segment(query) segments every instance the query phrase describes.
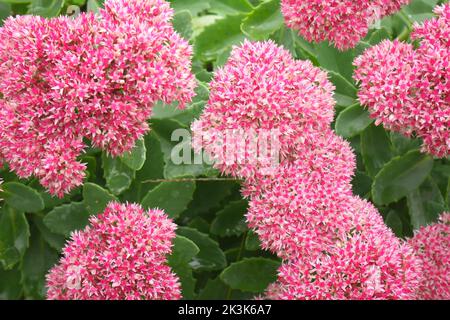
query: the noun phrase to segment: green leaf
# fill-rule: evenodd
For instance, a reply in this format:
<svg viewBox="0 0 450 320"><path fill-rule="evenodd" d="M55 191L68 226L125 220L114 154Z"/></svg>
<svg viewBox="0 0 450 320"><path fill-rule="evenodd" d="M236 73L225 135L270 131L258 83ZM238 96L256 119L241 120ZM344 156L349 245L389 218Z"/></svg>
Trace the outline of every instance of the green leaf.
<svg viewBox="0 0 450 320"><path fill-rule="evenodd" d="M371 125L362 133L361 138L361 152L364 164L367 172L371 177L375 177L379 171L383 168L385 164L391 160L393 156L392 146L389 138L385 130L380 126Z"/></svg>
<svg viewBox="0 0 450 320"><path fill-rule="evenodd" d="M352 184L353 188L353 192L363 198L367 197L371 190L372 182L372 180L367 174L363 173L365 172L357 171L353 179Z"/></svg>
<svg viewBox="0 0 450 320"><path fill-rule="evenodd" d="M102 6L102 4L104 0L88 0L87 3L87 12L91 12L98 13L99 10Z"/></svg>
<svg viewBox="0 0 450 320"><path fill-rule="evenodd" d="M59 234L54 233L48 229L48 227L44 224L43 219L43 218L38 217L40 218L34 218L33 221L34 225L36 226L44 240L46 241L48 245L59 252L61 251L64 246L66 242L66 240L64 236Z"/></svg>
<svg viewBox="0 0 450 320"><path fill-rule="evenodd" d="M227 298L228 288L218 276L216 279L209 279L205 286L198 296L198 300L226 300Z"/></svg>
<svg viewBox="0 0 450 320"><path fill-rule="evenodd" d="M323 42L314 46L317 54L317 59L321 67L325 68L329 71L333 71L339 74L343 77L349 81L353 81L352 77L354 68L353 63L355 56L355 50L348 50L344 52L337 50L334 46L330 46L327 42Z"/></svg>
<svg viewBox="0 0 450 320"><path fill-rule="evenodd" d="M250 230L247 234L247 236L245 242L245 249L249 251L255 251L260 249L261 244L258 236L255 232L251 231Z"/></svg>
<svg viewBox="0 0 450 320"><path fill-rule="evenodd" d="M164 166L164 155L161 149L160 141L154 132L152 132L145 137L146 156L146 160L141 170L136 173L136 180L143 181L155 179L159 179L163 178Z"/></svg>
<svg viewBox="0 0 450 320"><path fill-rule="evenodd" d="M208 279L204 288L200 292L196 300L250 300L254 298L254 294L250 293L245 293L241 291L237 290L232 290L228 286L224 284L220 277L213 279Z"/></svg>
<svg viewBox="0 0 450 320"><path fill-rule="evenodd" d="M203 60L209 61L214 59L233 45L241 43L245 39L245 35L242 32L240 27L242 20L246 15L234 15L232 16L227 16L224 18L216 20L213 24L206 26L202 32L196 38L195 52L197 56Z"/></svg>
<svg viewBox="0 0 450 320"><path fill-rule="evenodd" d="M23 184L15 182L6 183L2 186L3 192L2 196L7 204L13 208L20 211L33 213L34 212L39 212L45 208L43 199L39 193L35 190Z"/></svg>
<svg viewBox="0 0 450 320"><path fill-rule="evenodd" d="M37 228L32 227L30 246L25 254L21 268L22 274L22 282L24 289L26 299L44 299L46 295L46 290L45 285L46 281L45 277L51 267L57 262L58 258L57 252L48 246L44 239L40 234Z"/></svg>
<svg viewBox="0 0 450 320"><path fill-rule="evenodd" d="M9 16L11 15L11 5L8 3L4 3L0 2L0 26L4 25L3 24L3 21ZM0 300L1 298L1 293L0 295Z"/></svg>
<svg viewBox="0 0 450 320"><path fill-rule="evenodd" d="M142 169L136 172L136 177L129 189L125 192L121 198L122 201L126 201L140 203L143 197L159 183L157 182L149 182L152 180L164 179L164 169L165 165L163 152L161 150L160 140L152 130L145 138L146 154L146 160Z"/></svg>
<svg viewBox="0 0 450 320"><path fill-rule="evenodd" d="M35 0L37 1L32 1L30 6L29 7L28 13L34 15L39 15L43 17L49 18L54 17L59 15L64 5L64 0Z"/></svg>
<svg viewBox="0 0 450 320"><path fill-rule="evenodd" d="M102 156L102 166L104 170L104 177L106 181L106 185L111 192L115 195L119 195L129 188L135 175L135 171L130 168L121 161L120 158L112 158L103 153Z"/></svg>
<svg viewBox="0 0 450 320"><path fill-rule="evenodd" d="M354 105L356 100L357 90L355 86L341 75L338 73L333 71L329 71L330 79L332 81L336 88L334 93L334 97L338 105L346 107L349 106Z"/></svg>
<svg viewBox="0 0 450 320"><path fill-rule="evenodd" d="M375 45L381 42L386 39L390 39L390 34L388 30L386 28L382 27L381 28L373 32L370 37L368 41L371 45Z"/></svg>
<svg viewBox="0 0 450 320"><path fill-rule="evenodd" d="M195 243L200 250L196 257L194 257L191 263L191 267L195 270L200 271L206 271L219 270L223 269L226 265L226 260L225 256L223 252L220 248L218 243L210 238L207 234L202 233L194 229L186 227L179 227L177 233L177 234L188 238Z"/></svg>
<svg viewBox="0 0 450 320"><path fill-rule="evenodd" d="M232 264L219 275L222 281L232 288L248 292L260 293L264 292L268 285L276 281L277 277L277 271L280 265L278 261L262 258L249 258Z"/></svg>
<svg viewBox="0 0 450 320"><path fill-rule="evenodd" d="M238 236L244 233L247 229L245 218L244 216L247 211L248 207L248 202L243 200L235 201L228 204L220 211L217 214L217 216L214 220L211 225L211 233L223 237Z"/></svg>
<svg viewBox="0 0 450 320"><path fill-rule="evenodd" d="M450 177L449 179L447 189L446 197L447 207L450 208Z"/></svg>
<svg viewBox="0 0 450 320"><path fill-rule="evenodd" d="M187 238L178 235L174 240L172 254L168 258L168 262L174 272L177 274L180 279L182 287L182 294L185 299L193 299L195 295L195 285L196 281L192 274L192 269L189 264L193 257L194 257L198 254L200 250L195 243Z"/></svg>
<svg viewBox="0 0 450 320"><path fill-rule="evenodd" d="M170 4L171 2L171 7L177 12L185 10L189 10L191 12L192 16L196 16L199 13L209 8L210 8L209 1L187 0L169 0Z"/></svg>
<svg viewBox="0 0 450 320"><path fill-rule="evenodd" d="M173 267L179 265L188 264L200 251L199 247L192 241L185 237L177 235L173 242L172 254L168 257L169 265Z"/></svg>
<svg viewBox="0 0 450 320"><path fill-rule="evenodd" d="M29 243L29 237L30 235L29 226L25 216L22 212L17 211L8 206L4 206L1 211L0 222L0 262L3 266L4 269L10 269L21 260Z"/></svg>
<svg viewBox="0 0 450 320"><path fill-rule="evenodd" d="M82 203L73 202L69 204L63 205L56 208L49 212L44 218L44 224L52 231L56 233L68 236L70 235L72 231L79 230L83 229L87 224L90 216L84 204Z"/></svg>
<svg viewBox="0 0 450 320"><path fill-rule="evenodd" d="M143 139L136 140L136 144L132 151L121 156L121 161L131 169L136 171L140 170L143 166L145 162L146 158L146 149L145 144Z"/></svg>
<svg viewBox="0 0 450 320"><path fill-rule="evenodd" d="M388 214L385 220L387 226L391 228L394 233L399 237L402 237L403 235L403 226L401 218L398 215L394 210L391 210Z"/></svg>
<svg viewBox="0 0 450 320"><path fill-rule="evenodd" d="M109 202L114 201L118 201L118 199L113 195L106 190L99 186L95 184L91 183L85 183L83 187L83 202L86 209L89 214L98 214L103 212Z"/></svg>
<svg viewBox="0 0 450 320"><path fill-rule="evenodd" d="M174 179L189 176L197 177L198 176L209 176L215 172L212 168L204 163L200 164L195 164L194 154L191 145L190 134L185 125L173 119L153 119L151 121L153 134L154 132L159 140L161 145L161 149L164 154L165 165L164 172L164 177L167 179ZM182 157L182 163L173 163L173 156ZM175 136L174 133L183 133L187 135ZM171 141L176 139L180 139L177 141ZM183 159L186 155L188 159Z"/></svg>
<svg viewBox="0 0 450 320"><path fill-rule="evenodd" d="M195 189L195 182L189 181L183 181L179 182L175 181L176 182L164 182L148 192L148 193L141 202L144 208L158 208L162 209L172 218L177 218L187 207L192 200Z"/></svg>
<svg viewBox="0 0 450 320"><path fill-rule="evenodd" d="M196 189L194 193L193 201L189 204L188 209L182 216L194 217L203 214L207 213L212 210L220 207L222 202L231 195L232 191L239 188L239 184L234 181L197 181L196 185Z"/></svg>
<svg viewBox="0 0 450 320"><path fill-rule="evenodd" d="M8 271L4 270L0 266L0 300L15 300L20 298L22 293L22 287L20 284L21 279L21 275L20 271L16 268Z"/></svg>
<svg viewBox="0 0 450 320"><path fill-rule="evenodd" d="M243 13L249 13L253 8L251 4L246 0L209 0L211 7L208 11L224 15L233 15Z"/></svg>
<svg viewBox="0 0 450 320"><path fill-rule="evenodd" d="M283 26L273 33L270 38L275 41L277 45L282 46L290 52L294 58L302 58L306 60L303 56L298 54L296 48L296 36L294 35L294 31L290 29L285 26Z"/></svg>
<svg viewBox="0 0 450 320"><path fill-rule="evenodd" d="M407 197L407 201L412 227L417 230L422 226L430 224L436 221L439 215L446 210L446 205L443 197L437 185L432 178L427 178L423 184L417 189L409 193Z"/></svg>
<svg viewBox="0 0 450 320"><path fill-rule="evenodd" d="M411 151L404 155L395 158L385 165L375 178L372 188L372 194L374 202L379 205L385 205L399 200L418 188L425 180L432 170L433 164L433 160L431 156L422 154L418 151Z"/></svg>
<svg viewBox="0 0 450 320"><path fill-rule="evenodd" d="M412 150L416 150L420 149L421 143L422 142L418 139L411 139L406 137L399 133L395 132L391 132L390 134L390 138L397 155L402 155Z"/></svg>
<svg viewBox="0 0 450 320"><path fill-rule="evenodd" d="M412 21L421 22L427 19L430 19L434 17L433 10L436 5L438 1L436 0L413 0L409 5L404 7L404 11Z"/></svg>
<svg viewBox="0 0 450 320"><path fill-rule="evenodd" d="M81 157L81 162L86 164L87 168L86 172L87 174L85 181L95 181L97 178L97 159L93 156L88 156L86 155Z"/></svg>
<svg viewBox="0 0 450 320"><path fill-rule="evenodd" d="M192 37L193 33L192 24L192 16L190 12L186 10L183 10L178 12L174 15L173 22L172 22L175 30L185 39L188 40Z"/></svg>
<svg viewBox="0 0 450 320"><path fill-rule="evenodd" d="M243 20L241 28L244 33L249 37L254 40L263 40L267 39L270 35L283 26L284 20L280 10L280 4L279 0L270 0L263 2L259 5Z"/></svg>
<svg viewBox="0 0 450 320"><path fill-rule="evenodd" d="M370 117L368 111L363 108L358 104L356 104L346 108L346 109L341 112L337 118L335 128L337 134L345 138L350 138L355 136L359 134L365 130L373 121Z"/></svg>

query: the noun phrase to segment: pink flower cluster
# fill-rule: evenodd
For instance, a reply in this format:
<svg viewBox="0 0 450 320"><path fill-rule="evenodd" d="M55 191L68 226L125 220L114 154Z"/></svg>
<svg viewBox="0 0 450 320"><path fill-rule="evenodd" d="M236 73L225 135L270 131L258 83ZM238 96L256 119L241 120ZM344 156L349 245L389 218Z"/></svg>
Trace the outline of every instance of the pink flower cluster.
<svg viewBox="0 0 450 320"><path fill-rule="evenodd" d="M190 70L191 46L174 31L171 21L173 14L168 2L161 0L139 0L135 1L107 0L99 15L82 14L75 19L64 17L49 19L32 16L21 16L8 19L0 30L0 143L3 158L21 178L36 176L52 195L62 196L83 182L85 166L76 158L82 154L88 139L92 145L116 156L132 149L136 140L150 130L146 120L151 116L154 103L161 100L167 103L179 101L181 107L193 97L196 81Z"/></svg>
<svg viewBox="0 0 450 320"><path fill-rule="evenodd" d="M266 297L276 299L405 299L414 297L419 278L420 266L409 245L401 242L384 223L382 218L374 206L352 194L351 181L355 168L355 157L349 144L334 134L330 127L334 112L333 87L327 79L327 75L306 62L294 61L287 51L270 42L256 43L245 42L242 46L233 50L230 61L216 75L212 83L210 99L204 113L192 129L214 128L218 131L234 128L280 130L281 162L272 175L265 175L258 171L259 163L240 165L223 163L219 167L220 171L246 179L243 195L250 197L250 206L247 218L249 225L259 235L263 248L270 250L283 259L284 263L280 270L278 282L269 287ZM204 148L209 153L228 145L217 145L213 136L209 135Z"/></svg>
<svg viewBox="0 0 450 320"><path fill-rule="evenodd" d="M251 178L263 168L265 163L248 161L228 165L225 156L227 150L232 148L231 143L219 143L218 133L223 133L227 130L238 130L270 133L275 128L281 134L279 138L280 156L282 160L286 159L297 150L309 134L326 130L333 120L334 113L333 86L327 78L327 74L307 61L295 61L287 51L277 46L272 41L253 43L246 40L241 46L234 48L226 65L217 71L210 85L210 98L203 114L192 126L192 131L202 139L194 139L194 147L197 151L203 147L216 163L216 167L225 173L244 178Z"/></svg>
<svg viewBox="0 0 450 320"><path fill-rule="evenodd" d="M400 244L400 240L384 233L377 233L379 230L367 230L352 237L348 240L313 259L305 257L283 264L279 270L278 282L270 285L267 291L267 298L272 299L293 300L291 299L340 300L368 300L381 299L385 300L410 299L414 298L420 272L420 266L417 261L412 250L409 246Z"/></svg>
<svg viewBox="0 0 450 320"><path fill-rule="evenodd" d="M443 213L438 223L424 227L417 231L413 238L409 240L409 244L413 247L418 257L422 261L424 272L417 293L419 299L430 299L435 300L439 299L446 300L450 300L450 260L449 256L450 240L450 213Z"/></svg>
<svg viewBox="0 0 450 320"><path fill-rule="evenodd" d="M450 153L450 8L449 4L436 9L437 18L429 20L420 25L416 25L412 37L420 42L419 47L415 50L413 45L396 41L392 42L387 40L376 46L369 49L362 55L355 60L356 69L355 74L355 79L360 82L359 100L362 104L367 106L372 117L376 119L378 125L382 123L387 129L399 132L407 136L417 136L423 140L423 151L438 157L447 157Z"/></svg>
<svg viewBox="0 0 450 320"><path fill-rule="evenodd" d="M139 205L131 204L127 205L111 202L102 214L90 218L90 225L82 231L74 232L70 241L63 250L63 256L59 264L53 268L47 276L48 299L67 300L116 300L120 299L141 300L172 300L181 298L180 285L177 277L171 271L165 256L171 253L171 242L175 235L176 226L166 215L163 211L157 210L144 211Z"/></svg>
<svg viewBox="0 0 450 320"><path fill-rule="evenodd" d="M282 0L282 10L287 26L295 30L298 30L300 35L310 42L320 42L327 40L335 45L338 49L343 50L355 47L360 40L366 36L371 25L384 17L392 14L399 10L402 6L408 4L411 0Z"/></svg>

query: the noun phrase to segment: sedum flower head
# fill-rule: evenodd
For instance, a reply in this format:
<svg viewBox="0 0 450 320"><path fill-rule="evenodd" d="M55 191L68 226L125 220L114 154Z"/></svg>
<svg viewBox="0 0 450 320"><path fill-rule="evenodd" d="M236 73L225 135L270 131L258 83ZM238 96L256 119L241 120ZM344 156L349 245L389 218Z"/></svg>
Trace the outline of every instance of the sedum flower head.
<svg viewBox="0 0 450 320"><path fill-rule="evenodd" d="M345 300L368 300L381 299L385 300L414 299L421 272L420 263L415 257L411 248L395 237L385 226L384 228L368 229L361 232L355 232L348 240L337 246L326 249L315 258L304 257L284 263L279 270L278 281L270 286L267 291L267 298L271 299L286 300L300 299L305 300L322 300L326 299Z"/></svg>
<svg viewBox="0 0 450 320"><path fill-rule="evenodd" d="M83 182L85 166L77 159L86 146L85 140L115 156L130 150L138 139L149 130L147 120L151 115L154 103L161 100L167 103L179 101L181 107L194 96L195 79L190 71L191 46L174 31L170 21L173 13L167 1L161 0L141 0L135 1L107 0L99 15L82 14L75 19L64 17L49 19L32 16L21 16L8 19L0 30L0 146L4 159L19 176L24 178L35 175L52 194L62 196Z"/></svg>
<svg viewBox="0 0 450 320"><path fill-rule="evenodd" d="M420 41L419 47L415 50L412 45L396 41L392 42L387 40L376 46L369 49L354 61L356 66L355 78L360 84L359 98L361 103L367 106L373 118L388 129L402 133L407 136L417 136L423 140L423 151L441 158L450 155L450 52L450 44L448 37L450 30L450 4L436 9L438 17L425 22L421 25L416 25L412 37Z"/></svg>
<svg viewBox="0 0 450 320"><path fill-rule="evenodd" d="M300 189L300 182L303 178L317 185L328 182L338 187L340 192L348 191L353 177L356 166L356 159L353 150L348 142L335 134L331 129L318 132L302 133L303 137L296 146L296 150L290 154L279 166L273 170L272 174L265 176L261 175L257 177L257 181L250 179L244 183L243 195L250 198L260 195L268 189L275 190L284 185L288 187L297 185Z"/></svg>
<svg viewBox="0 0 450 320"><path fill-rule="evenodd" d="M261 167L265 167L264 161L247 161L231 163L225 159L225 154L231 149L232 139L224 142L220 140L220 136L226 136L227 131L240 130L245 133L253 132L257 134L278 132L281 162L298 152L298 147L309 133L325 130L333 120L334 111L333 86L327 77L326 73L315 67L308 61L295 61L288 51L270 41L253 43L246 40L242 45L233 49L230 58L225 66L217 71L210 86L210 99L200 119L193 124L192 128L195 135L202 137L201 142L194 142L194 146L198 151L203 147L216 163L216 167L224 173L244 178L250 178L261 172ZM245 149L246 157L251 155L251 151Z"/></svg>
<svg viewBox="0 0 450 320"><path fill-rule="evenodd" d="M450 243L450 213L443 213L439 222L422 228L416 232L413 238L408 241L413 248L417 256L421 261L423 265L423 275L417 293L419 299L438 300L436 299L450 300L450 259L449 255Z"/></svg>
<svg viewBox="0 0 450 320"><path fill-rule="evenodd" d="M355 47L361 39L367 35L370 26L378 20L399 10L402 5L408 4L411 0L282 0L282 10L287 26L298 31L300 35L310 42L321 42L327 40L335 45L338 49L343 50L349 49Z"/></svg>
<svg viewBox="0 0 450 320"><path fill-rule="evenodd" d="M160 210L152 210L144 211L140 205L111 202L102 214L90 218L90 225L82 231L73 232L71 239L63 250L63 255L59 264L52 269L47 277L48 299L114 300L123 299L169 300L181 298L180 285L177 277L171 271L165 256L171 253L171 242L175 235L176 225Z"/></svg>

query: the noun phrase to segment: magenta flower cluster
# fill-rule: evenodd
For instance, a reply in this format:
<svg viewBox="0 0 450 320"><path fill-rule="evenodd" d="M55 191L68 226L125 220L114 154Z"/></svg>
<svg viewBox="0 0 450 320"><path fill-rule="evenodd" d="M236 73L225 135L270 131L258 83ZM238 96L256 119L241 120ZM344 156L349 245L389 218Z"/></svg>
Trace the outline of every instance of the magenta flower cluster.
<svg viewBox="0 0 450 320"><path fill-rule="evenodd" d="M450 4L436 8L437 18L425 21L422 25L415 25L412 38L419 41L418 49L414 49L413 45L396 41L392 42L387 40L376 46L369 49L362 55L355 60L356 69L355 78L360 84L359 99L362 104L368 107L372 117L376 119L376 124L382 124L388 129L399 132L409 137L413 136L423 139L423 151L440 158L450 156L450 54Z"/></svg>
<svg viewBox="0 0 450 320"><path fill-rule="evenodd" d="M370 26L377 21L396 12L404 5L408 4L411 0L282 0L282 4L281 9L288 27L298 31L300 35L310 42L320 42L327 40L341 50L345 50L355 47L361 39L367 35Z"/></svg>
<svg viewBox="0 0 450 320"><path fill-rule="evenodd" d="M262 43L252 43L246 40L241 47L234 48L226 65L217 71L210 85L210 99L200 119L193 123L191 131L202 139L194 139L194 146L197 151L203 147L215 162L218 169L225 173L244 178L254 177L265 164L259 161L247 161L239 163L228 164L225 158L228 149L232 149L231 143L219 142L218 133L223 133L227 130L243 130L243 132L270 133L275 129L280 132L279 143L281 160L288 160L290 155L297 152L308 135L315 132L326 131L333 120L334 110L333 87L325 72L315 67L308 61L295 61L287 51L277 46L272 42Z"/></svg>
<svg viewBox="0 0 450 320"><path fill-rule="evenodd" d="M450 213L445 213L441 215L439 223L423 227L415 233L414 237L408 241L413 248L423 265L424 274L423 272L417 293L419 299L428 299L435 300L439 299L446 300L450 300L450 259L448 251L450 247Z"/></svg>
<svg viewBox="0 0 450 320"><path fill-rule="evenodd" d="M247 164L221 164L218 168L224 172L246 179L243 193L250 198L250 206L247 218L249 225L259 236L263 247L278 255L284 262L280 269L278 281L267 289L267 297L274 299L413 299L421 270L419 260L414 257L412 248L398 239L386 225L375 207L366 201L352 195L351 181L355 167L355 158L349 144L335 135L330 127L333 116L335 103L331 96L334 87L327 79L327 75L308 63L295 61L287 51L270 42L258 43L245 42L242 46L233 49L230 61L218 71L212 83L209 103L194 128L214 128L219 131L239 127L255 129L279 129L281 145L281 162L273 173L265 174L259 170L258 162L251 167ZM208 153L228 145L215 145L214 137L206 141L205 149Z"/></svg>
<svg viewBox="0 0 450 320"><path fill-rule="evenodd" d="M139 300L172 300L181 298L180 284L177 276L171 272L166 260L166 255L170 254L172 249L172 240L175 236L176 226L162 210L152 210L144 211L140 205L111 202L102 214L90 217L90 225L82 231L73 232L71 239L63 250L63 256L59 264L52 269L47 277L48 299L67 300L116 300L120 299Z"/></svg>
<svg viewBox="0 0 450 320"><path fill-rule="evenodd" d="M171 23L173 12L168 2L161 0L141 0L135 1L107 0L98 15L82 14L74 19L67 17L48 19L32 16L21 16L8 19L0 30L0 147L3 159L22 179L34 175L50 193L60 197L82 183L86 166L78 160L86 146L86 138L94 146L106 151L113 156L121 155L133 148L136 140L144 135L149 129L147 122L152 113L152 107L159 99L168 104L178 100L180 108L193 97L196 81L190 70L191 46L175 32Z"/></svg>

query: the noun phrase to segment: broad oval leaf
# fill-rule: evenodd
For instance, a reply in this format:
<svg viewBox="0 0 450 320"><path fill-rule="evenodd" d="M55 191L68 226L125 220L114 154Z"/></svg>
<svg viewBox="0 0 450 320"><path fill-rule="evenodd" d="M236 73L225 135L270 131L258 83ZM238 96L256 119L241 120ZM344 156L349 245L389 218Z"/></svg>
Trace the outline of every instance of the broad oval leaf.
<svg viewBox="0 0 450 320"><path fill-rule="evenodd" d="M247 236L245 242L245 249L249 251L255 251L260 249L261 244L258 236L255 232L251 231L250 230L247 234Z"/></svg>
<svg viewBox="0 0 450 320"><path fill-rule="evenodd" d="M111 192L115 195L119 195L129 188L135 176L135 171L123 163L120 158L112 158L103 153L102 156L102 165L104 172L104 177L106 181L106 185Z"/></svg>
<svg viewBox="0 0 450 320"><path fill-rule="evenodd" d="M244 19L241 27L243 32L249 37L255 40L262 40L266 39L273 33L277 30L283 27L284 22L283 17L280 10L280 4L279 0L270 0L263 2L259 5Z"/></svg>
<svg viewBox="0 0 450 320"><path fill-rule="evenodd" d="M12 270L4 270L0 266L0 300L16 300L20 298L22 293L22 286L18 284L20 284L21 279L21 275L20 271L16 268Z"/></svg>
<svg viewBox="0 0 450 320"><path fill-rule="evenodd" d="M102 212L106 207L109 202L118 200L116 197L98 185L91 183L85 183L83 187L83 202L89 214L97 214Z"/></svg>
<svg viewBox="0 0 450 320"><path fill-rule="evenodd" d="M232 288L235 289L247 292L262 293L266 289L268 285L274 282L277 278L277 271L280 265L280 262L274 260L262 258L248 258L232 264L221 273L220 278L228 285Z"/></svg>
<svg viewBox="0 0 450 320"><path fill-rule="evenodd" d="M208 11L224 15L232 15L242 13L247 13L251 12L253 8L251 4L246 0L209 0L210 5L211 7Z"/></svg>
<svg viewBox="0 0 450 320"><path fill-rule="evenodd" d="M198 254L200 250L198 246L194 242L187 238L179 235L177 235L173 242L172 254L168 257L168 261L170 266L174 267L178 265L188 264L192 259L192 258Z"/></svg>
<svg viewBox="0 0 450 320"><path fill-rule="evenodd" d="M337 118L335 128L337 134L345 138L350 138L355 136L359 134L365 130L374 120L370 118L368 111L363 108L358 104L353 105L348 107L341 112Z"/></svg>
<svg viewBox="0 0 450 320"><path fill-rule="evenodd" d="M173 22L174 29L185 39L188 40L192 37L193 32L192 25L192 16L190 12L186 10L183 10L178 12L174 15Z"/></svg>
<svg viewBox="0 0 450 320"><path fill-rule="evenodd" d="M25 253L21 267L22 274L22 278L21 282L23 285L25 297L27 299L45 299L46 291L46 286L45 288L46 281L45 277L49 269L58 261L58 253L47 245L37 228L33 226L31 234L30 246Z"/></svg>
<svg viewBox="0 0 450 320"><path fill-rule="evenodd" d="M73 202L69 204L63 205L56 208L49 212L44 218L44 224L52 231L56 233L68 236L70 235L72 231L79 230L83 229L88 223L89 217L90 216L84 204L82 203Z"/></svg>
<svg viewBox="0 0 450 320"><path fill-rule="evenodd" d="M411 151L404 155L393 159L383 167L383 169L376 175L372 188L372 194L374 202L379 205L385 205L399 200L407 195L412 191L418 188L425 180L432 170L433 164L433 160L431 156L422 154L418 151Z"/></svg>
<svg viewBox="0 0 450 320"><path fill-rule="evenodd" d="M162 209L172 218L178 217L187 207L192 200L195 189L195 182L191 181L175 181L173 182L164 182L148 192L141 202L144 208L148 209L157 208Z"/></svg>
<svg viewBox="0 0 450 320"><path fill-rule="evenodd" d="M145 144L144 139L140 139L136 141L136 145L134 147L130 152L126 153L123 155L121 157L122 162L126 165L131 169L136 171L140 170L143 166L145 162L146 158L146 148Z"/></svg>
<svg viewBox="0 0 450 320"><path fill-rule="evenodd" d="M4 269L10 269L21 260L29 244L30 231L29 230L29 225L23 212L17 211L8 206L4 206L0 213L0 263Z"/></svg>
<svg viewBox="0 0 450 320"><path fill-rule="evenodd" d="M182 289L182 294L185 299L193 299L195 296L195 286L196 280L192 274L192 268L189 264L193 257L197 255L200 250L196 244L192 241L185 237L178 235L173 242L173 247L172 254L168 258L168 262L174 272L176 273L180 280Z"/></svg>
<svg viewBox="0 0 450 320"><path fill-rule="evenodd" d="M391 160L393 156L393 152L391 142L385 130L380 126L371 125L362 133L361 138L361 152L363 160L367 173L372 177L376 176L377 174L384 166L387 163Z"/></svg>
<svg viewBox="0 0 450 320"><path fill-rule="evenodd" d="M238 236L244 233L247 229L244 215L247 211L248 207L248 202L243 200L232 202L225 206L222 210L218 212L216 217L213 221L211 225L211 233L223 237Z"/></svg>
<svg viewBox="0 0 450 320"><path fill-rule="evenodd" d="M225 18L216 20L213 24L207 26L196 38L196 44L195 49L196 55L203 60L209 61L214 59L229 48L234 45L238 44L244 40L245 36L242 32L240 27L242 20L246 15L233 15L231 16L226 16Z"/></svg>
<svg viewBox="0 0 450 320"><path fill-rule="evenodd" d="M355 86L351 82L346 79L339 73L333 71L329 71L330 80L332 81L336 88L334 92L334 97L338 105L341 106L347 107L355 104L357 94L357 90Z"/></svg>
<svg viewBox="0 0 450 320"><path fill-rule="evenodd" d="M198 254L194 257L191 263L191 267L195 270L200 271L200 270L205 271L219 270L223 269L226 265L226 260L225 255L221 249L218 243L210 238L207 234L202 233L194 229L186 227L179 227L177 234L185 237L189 239L195 243L200 250Z"/></svg>
<svg viewBox="0 0 450 320"><path fill-rule="evenodd" d="M446 210L446 204L439 188L432 178L428 177L420 187L407 195L407 201L411 223L414 229L418 229L423 226L430 224L437 221L439 215Z"/></svg>
<svg viewBox="0 0 450 320"><path fill-rule="evenodd" d="M3 190L2 196L7 204L13 208L20 211L32 213L42 211L45 207L44 202L40 194L35 190L30 187L20 183L16 182L10 182L6 183L2 186Z"/></svg>

